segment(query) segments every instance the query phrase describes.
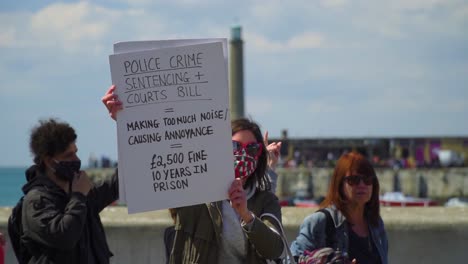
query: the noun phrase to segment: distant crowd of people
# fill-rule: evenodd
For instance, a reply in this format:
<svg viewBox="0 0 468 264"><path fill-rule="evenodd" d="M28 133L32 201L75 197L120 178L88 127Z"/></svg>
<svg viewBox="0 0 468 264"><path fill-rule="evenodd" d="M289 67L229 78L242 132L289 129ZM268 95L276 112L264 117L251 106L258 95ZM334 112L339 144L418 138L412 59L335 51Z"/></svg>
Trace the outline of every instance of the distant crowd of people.
<svg viewBox="0 0 468 264"><path fill-rule="evenodd" d="M99 159L92 154L91 154L88 160L88 168L112 168L117 166L117 162L111 160L109 157L105 156L101 156L101 158Z"/></svg>
<svg viewBox="0 0 468 264"><path fill-rule="evenodd" d="M432 157L430 162L424 162L418 161L411 157L403 158L383 158L377 155L367 157L366 153L358 150L343 150L340 155L336 155L330 152L325 155L320 156L320 158L313 156L316 158L309 158L309 155L304 155L299 151L297 149L291 157L284 155L280 157L279 166L283 168L293 168L304 167L308 168L317 167L328 167L333 168L336 164L338 158L342 155L352 151L358 152L365 156L369 159L371 163L374 167L383 168L401 169L410 168L430 168L453 167L462 167L466 165L465 162L461 161L456 163L450 163L446 164L439 161L438 157Z"/></svg>

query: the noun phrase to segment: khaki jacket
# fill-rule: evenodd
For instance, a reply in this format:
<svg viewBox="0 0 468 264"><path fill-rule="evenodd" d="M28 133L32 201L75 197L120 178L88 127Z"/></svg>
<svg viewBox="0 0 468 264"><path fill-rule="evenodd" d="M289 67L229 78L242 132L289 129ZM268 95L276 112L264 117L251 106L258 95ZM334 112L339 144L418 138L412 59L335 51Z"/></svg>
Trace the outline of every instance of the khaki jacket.
<svg viewBox="0 0 468 264"><path fill-rule="evenodd" d="M202 204L178 208L177 212L175 228L176 232L174 243L170 258L170 264L189 263L211 263L218 263L218 257L220 241L222 235L222 223L221 202L214 202L216 203ZM284 248L283 242L280 233L278 223L272 216L281 221L281 208L275 195L268 191L257 191L248 201L248 209L255 214L254 222L250 231L244 230L248 242L247 259L246 263L266 263L266 259L276 259L280 257ZM274 228L276 232L271 229Z"/></svg>

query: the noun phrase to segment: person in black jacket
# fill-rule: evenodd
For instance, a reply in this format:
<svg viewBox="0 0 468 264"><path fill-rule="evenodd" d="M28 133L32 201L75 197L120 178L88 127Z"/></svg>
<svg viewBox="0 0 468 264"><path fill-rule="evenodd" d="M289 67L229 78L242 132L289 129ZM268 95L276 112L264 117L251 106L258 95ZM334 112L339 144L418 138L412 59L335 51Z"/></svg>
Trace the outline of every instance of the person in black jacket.
<svg viewBox="0 0 468 264"><path fill-rule="evenodd" d="M32 131L30 141L30 148L34 158L34 164L26 172L27 183L21 188L25 194L22 206L22 226L21 245L26 248L31 257L27 263L109 263L112 255L107 243L104 229L98 213L118 198L118 182L115 174L110 178L98 184L94 185L84 171L80 170L81 163L77 155L76 136L74 129L66 123L59 122L54 119L48 119L40 122Z"/></svg>

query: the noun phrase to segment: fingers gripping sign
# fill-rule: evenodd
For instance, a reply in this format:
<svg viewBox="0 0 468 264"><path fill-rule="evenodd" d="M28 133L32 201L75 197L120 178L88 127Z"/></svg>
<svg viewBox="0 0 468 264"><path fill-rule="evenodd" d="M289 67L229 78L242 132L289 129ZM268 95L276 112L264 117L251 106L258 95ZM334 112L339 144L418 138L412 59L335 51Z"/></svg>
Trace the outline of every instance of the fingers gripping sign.
<svg viewBox="0 0 468 264"><path fill-rule="evenodd" d="M251 213L247 207L247 200L245 191L243 188L242 180L238 178L232 182L228 192L229 198L231 205L233 208L240 216L244 222L248 223L253 220L253 217Z"/></svg>
<svg viewBox="0 0 468 264"><path fill-rule="evenodd" d="M117 112L123 109L122 104L122 103L118 98L118 97L114 92L117 86L113 85L107 90L107 91L101 100L106 107L112 119L116 119Z"/></svg>
<svg viewBox="0 0 468 264"><path fill-rule="evenodd" d="M231 202L232 207L240 214L242 211L242 209L246 209L247 211L247 207L246 196L242 186L242 181L239 179L235 179L232 183L229 189L229 198ZM244 208L241 207L246 207Z"/></svg>

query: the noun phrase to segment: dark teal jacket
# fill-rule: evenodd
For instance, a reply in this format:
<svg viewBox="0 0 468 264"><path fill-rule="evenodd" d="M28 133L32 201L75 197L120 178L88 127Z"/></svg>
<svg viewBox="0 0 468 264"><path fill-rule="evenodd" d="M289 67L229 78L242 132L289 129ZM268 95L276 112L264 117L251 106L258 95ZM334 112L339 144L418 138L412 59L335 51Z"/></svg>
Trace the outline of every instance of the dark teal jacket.
<svg viewBox="0 0 468 264"><path fill-rule="evenodd" d="M86 196L80 193L73 193L69 195L42 173L33 166L27 172L28 183L22 188L25 195L22 208L22 221L23 233L21 240L33 257L27 263L60 263L75 264L108 263L112 254L108 246L104 230L98 213L118 198L118 183L116 174L108 180L96 185Z"/></svg>

